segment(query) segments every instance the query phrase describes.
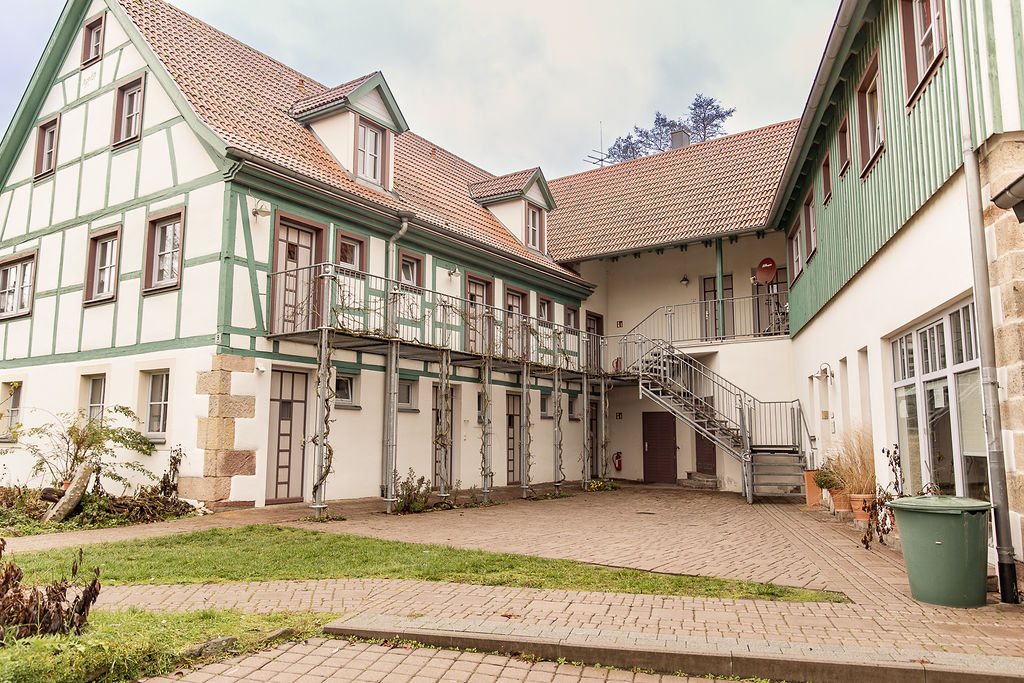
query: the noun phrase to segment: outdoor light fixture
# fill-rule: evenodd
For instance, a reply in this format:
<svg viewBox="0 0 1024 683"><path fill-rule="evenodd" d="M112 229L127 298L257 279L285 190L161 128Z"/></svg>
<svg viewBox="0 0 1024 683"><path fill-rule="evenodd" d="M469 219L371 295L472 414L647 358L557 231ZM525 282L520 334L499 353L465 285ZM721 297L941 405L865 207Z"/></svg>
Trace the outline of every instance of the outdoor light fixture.
<svg viewBox="0 0 1024 683"><path fill-rule="evenodd" d="M457 266L450 269L448 270L448 274L450 278L455 278L460 277L461 273Z"/></svg>
<svg viewBox="0 0 1024 683"><path fill-rule="evenodd" d="M689 283L688 275L684 274L679 282L684 285L688 285Z"/></svg>
<svg viewBox="0 0 1024 683"><path fill-rule="evenodd" d="M834 374L829 364L826 362L821 364L818 371L813 377L819 380L831 382L834 377Z"/></svg>
<svg viewBox="0 0 1024 683"><path fill-rule="evenodd" d="M251 212L254 217L266 217L271 215L271 210L267 207L266 203L261 200L259 200Z"/></svg>

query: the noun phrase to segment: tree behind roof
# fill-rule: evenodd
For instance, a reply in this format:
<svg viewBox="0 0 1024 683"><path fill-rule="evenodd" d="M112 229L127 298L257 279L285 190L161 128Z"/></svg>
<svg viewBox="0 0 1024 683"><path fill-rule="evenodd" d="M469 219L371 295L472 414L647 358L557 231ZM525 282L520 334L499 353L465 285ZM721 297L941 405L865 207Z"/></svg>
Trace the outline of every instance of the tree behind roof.
<svg viewBox="0 0 1024 683"><path fill-rule="evenodd" d="M653 127L647 129L634 126L633 132L624 137L617 138L607 151L609 161L616 162L628 160L671 149L671 132L682 129L690 133L691 143L699 143L725 134L724 122L735 113L735 108L725 108L714 98L698 93L689 106L689 114L686 118L670 119L659 111L655 112Z"/></svg>

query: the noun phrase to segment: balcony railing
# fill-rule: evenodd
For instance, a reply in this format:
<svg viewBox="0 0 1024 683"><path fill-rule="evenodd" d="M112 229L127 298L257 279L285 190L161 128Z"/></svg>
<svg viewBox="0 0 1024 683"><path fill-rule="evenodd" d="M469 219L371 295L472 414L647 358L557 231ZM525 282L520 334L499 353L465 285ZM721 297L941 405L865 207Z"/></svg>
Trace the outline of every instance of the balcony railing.
<svg viewBox="0 0 1024 683"><path fill-rule="evenodd" d="M678 344L700 344L736 340L767 338L787 335L789 331L788 292L774 292L752 296L718 299L658 307L630 331L652 338Z"/></svg>
<svg viewBox="0 0 1024 683"><path fill-rule="evenodd" d="M514 311L420 287L415 287L390 279L329 264L320 264L270 274L271 309L269 329L272 336L301 336L326 327L348 335L400 341L421 346L456 351L518 364L526 363L592 374L612 371L605 364L604 337Z"/></svg>

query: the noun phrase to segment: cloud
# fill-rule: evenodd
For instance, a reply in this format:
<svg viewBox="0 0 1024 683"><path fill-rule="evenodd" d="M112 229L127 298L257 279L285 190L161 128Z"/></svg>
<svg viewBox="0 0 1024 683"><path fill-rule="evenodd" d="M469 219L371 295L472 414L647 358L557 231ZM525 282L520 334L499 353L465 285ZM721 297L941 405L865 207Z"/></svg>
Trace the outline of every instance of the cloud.
<svg viewBox="0 0 1024 683"><path fill-rule="evenodd" d="M499 173L540 165L550 178L590 168L581 159L599 145L599 122L603 122L605 147L636 124L649 125L656 108L673 117L682 116L694 94L700 91L738 109L726 126L731 133L796 117L800 115L835 13L837 0L694 2L666 0L626 3L616 0L525 0L481 3L468 0L378 0L374 2L311 0L249 0L242 6L234 0L176 0L179 7L329 86L374 70L382 69L413 130L488 170ZM0 117L17 106L8 102L24 86L56 16L56 10L45 29L13 34L34 44L2 56L0 64L13 60L27 68L13 95L0 89ZM42 9L61 4L54 0L35 0L32 12Z"/></svg>

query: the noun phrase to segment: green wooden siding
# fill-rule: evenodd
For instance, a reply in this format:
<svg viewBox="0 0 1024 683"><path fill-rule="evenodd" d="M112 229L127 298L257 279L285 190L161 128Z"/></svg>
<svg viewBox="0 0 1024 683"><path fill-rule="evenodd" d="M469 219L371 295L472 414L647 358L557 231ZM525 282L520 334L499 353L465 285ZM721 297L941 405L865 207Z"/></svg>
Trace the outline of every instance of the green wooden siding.
<svg viewBox="0 0 1024 683"><path fill-rule="evenodd" d="M946 56L911 110L907 111L898 0L881 1L877 16L847 37L814 123L801 155L795 178L790 178L776 227L788 231L812 186L819 248L790 291L790 332L795 335L956 172L962 163L954 56L952 50L951 6L946 6ZM999 78L1024 79L1024 69L1011 54L1022 55L1024 48L1019 42L1020 30L995 24L989 0L949 0L962 4L968 53L969 89L974 109L973 126L976 146L993 134L1004 132L1004 125L1020 126L1020 103L1024 101L1024 93L1018 85L1018 101L1006 102L999 89ZM857 85L877 48L879 63L879 83L882 100L885 149L868 175L860 179L861 159L858 141ZM844 177L839 179L837 130L844 115L849 115L851 167ZM827 151L830 155L833 198L827 207L822 207L822 161ZM1013 17L1020 18L1020 0L1012 0ZM862 46L846 64L854 45ZM871 4L865 3L870 17ZM1012 53L1006 50L1012 40Z"/></svg>

